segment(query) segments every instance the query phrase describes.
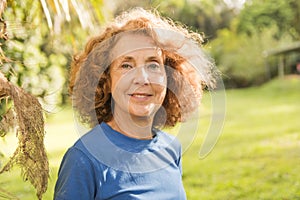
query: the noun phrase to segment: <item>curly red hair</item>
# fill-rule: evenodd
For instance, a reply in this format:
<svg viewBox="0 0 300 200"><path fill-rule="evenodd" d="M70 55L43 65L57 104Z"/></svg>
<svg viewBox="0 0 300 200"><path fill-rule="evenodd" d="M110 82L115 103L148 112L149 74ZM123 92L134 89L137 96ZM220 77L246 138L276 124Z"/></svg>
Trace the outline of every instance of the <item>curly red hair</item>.
<svg viewBox="0 0 300 200"><path fill-rule="evenodd" d="M214 86L214 76L213 74L214 64L206 54L201 50L201 45L203 41L202 35L192 32L168 19L162 17L156 12L137 8L127 12L123 13L107 26L105 30L97 36L90 39L87 43L83 52L74 56L71 66L70 83L69 89L72 96L73 106L77 111L82 122L93 126L102 122L109 122L113 118L112 107L112 100L110 88L110 76L109 69L112 62L111 51L118 40L123 35L119 33L131 32L133 34L142 34L151 37L158 47L161 48L165 59L164 63L166 67L167 81L167 93L161 108L155 115L153 126L158 127L174 126L177 122L181 122L192 112L198 107L201 99L204 85L209 86Z"/></svg>

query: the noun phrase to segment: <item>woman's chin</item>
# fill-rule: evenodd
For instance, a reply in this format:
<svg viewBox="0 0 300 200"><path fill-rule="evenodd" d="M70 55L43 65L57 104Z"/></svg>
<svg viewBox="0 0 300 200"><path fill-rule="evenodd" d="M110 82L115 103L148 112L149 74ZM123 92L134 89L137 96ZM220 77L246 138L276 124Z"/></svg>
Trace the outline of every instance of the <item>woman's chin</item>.
<svg viewBox="0 0 300 200"><path fill-rule="evenodd" d="M143 118L153 118L155 114L158 110L157 106L153 105L132 105L132 106L129 110L130 115L133 116Z"/></svg>

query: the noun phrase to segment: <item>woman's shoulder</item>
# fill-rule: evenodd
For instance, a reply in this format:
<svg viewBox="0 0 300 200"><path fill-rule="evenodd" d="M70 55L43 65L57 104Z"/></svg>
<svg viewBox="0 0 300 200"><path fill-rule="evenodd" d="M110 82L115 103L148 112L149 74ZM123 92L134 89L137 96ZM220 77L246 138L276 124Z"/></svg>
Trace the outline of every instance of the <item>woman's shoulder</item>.
<svg viewBox="0 0 300 200"><path fill-rule="evenodd" d="M170 134L162 130L155 129L157 139L159 142L159 144L163 144L176 149L180 149L181 147L181 145L178 139L175 135Z"/></svg>
<svg viewBox="0 0 300 200"><path fill-rule="evenodd" d="M90 159L93 157L90 153L89 150L89 146L98 146L99 144L99 140L97 139L99 136L99 131L97 131L97 126L95 127L83 135L67 150L66 154L70 156L77 156L84 157Z"/></svg>

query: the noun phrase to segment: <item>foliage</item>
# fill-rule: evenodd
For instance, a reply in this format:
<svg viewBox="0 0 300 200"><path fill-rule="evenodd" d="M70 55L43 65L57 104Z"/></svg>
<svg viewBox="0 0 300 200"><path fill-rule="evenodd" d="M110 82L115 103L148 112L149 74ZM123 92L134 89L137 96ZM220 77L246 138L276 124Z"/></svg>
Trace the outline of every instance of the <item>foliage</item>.
<svg viewBox="0 0 300 200"><path fill-rule="evenodd" d="M9 132L11 132L12 128L16 126L16 121L14 120L15 116L15 115L12 109L11 101L9 98L5 97L6 98L0 98L0 106L1 104L0 111L0 137L4 137ZM1 162L0 164L0 169L1 167ZM6 106L1 106L4 105Z"/></svg>
<svg viewBox="0 0 300 200"><path fill-rule="evenodd" d="M223 28L228 27L232 18L237 14L234 9L227 6L223 0L205 1L195 0L197 1L181 0L170 0L166 1L160 0L146 1L130 0L126 0L119 3L114 11L115 15L120 13L120 12L137 6L147 8L154 8L158 10L162 15L172 19L189 27L195 31L203 33L210 39L215 38L217 30Z"/></svg>
<svg viewBox="0 0 300 200"><path fill-rule="evenodd" d="M0 130L1 136L6 136L1 133L6 133L12 125L17 129L16 134L18 138L18 146L12 156L2 169L2 165L1 167L0 174L7 171L10 171L14 165L18 165L22 171L22 175L25 181L29 180L32 185L37 189L37 198L42 199L42 195L47 189L49 169L48 159L46 153L44 145L44 121L42 109L40 104L36 98L30 94L27 93L23 90L13 85L5 79L0 71L0 88L1 96L0 100L10 98L13 104L2 116L2 120L0 120L1 125Z"/></svg>
<svg viewBox="0 0 300 200"><path fill-rule="evenodd" d="M8 39L2 47L8 60L0 68L0 69L12 83L21 86L27 91L38 97L45 102L44 108L50 110L57 105L65 103L67 98L66 84L66 78L68 74L71 57L82 45L90 34L95 32L98 25L103 22L104 18L99 11L102 4L102 0L85 1L70 1L74 3L72 4L68 1L64 1L68 6L61 4L56 5L57 1L48 1L47 8L51 23L46 20L50 20L45 16L45 10L40 1L28 0L24 1L20 0L13 1L9 0L3 16L7 24ZM52 24L49 28L49 23Z"/></svg>
<svg viewBox="0 0 300 200"><path fill-rule="evenodd" d="M298 39L299 39L300 33L297 29L299 28L299 20L295 24L295 20L299 18L299 2L292 0L278 2L277 0L266 1L256 0L251 1L249 0L238 16L233 20L232 20L229 28L219 30L216 39L211 42L211 52L224 76L224 82L227 87L245 87L253 85L257 85L267 81L277 75L277 61L273 58L267 60L263 54L264 51L274 48L282 47ZM287 65L295 61L286 60Z"/></svg>
<svg viewBox="0 0 300 200"><path fill-rule="evenodd" d="M231 29L223 29L218 32L218 37L210 43L212 56L217 60L217 65L224 75L223 79L227 87L245 87L253 85L258 85L269 80L269 72L272 76L276 75L276 63L274 63L274 67L272 68L270 73L266 67L266 59L263 54L263 51L275 46L280 46L292 40L289 36L285 36L282 40L276 40L273 36L277 31L276 27L265 29L258 33L253 33L250 37L249 35L235 32L234 23Z"/></svg>
<svg viewBox="0 0 300 200"><path fill-rule="evenodd" d="M287 0L283 1L273 0L249 0L245 5L244 9L241 12L239 17L238 32L243 32L249 35L254 34L262 31L266 28L276 26L278 31L274 33L274 37L279 38L283 35L287 33L295 40L298 40L300 36L300 28L299 24L300 18L300 2L297 0Z"/></svg>
<svg viewBox="0 0 300 200"><path fill-rule="evenodd" d="M7 0L7 9L0 5L1 15L4 10L1 20L0 34L1 38L0 59L0 134L3 138L10 131L10 127L16 126L18 140L18 144L17 148L11 157L1 170L0 174L6 171L10 171L15 165L19 165L24 180L29 182L33 185L37 192L37 196L40 200L47 189L49 169L47 156L44 145L44 125L43 110L47 106L42 107L40 103L35 96L40 97L40 101L45 100L49 106L59 103L65 103L65 94L63 93L69 58L73 51L85 38L90 31L94 31L94 26L95 20L91 20L86 16L94 16L92 11L87 13L86 10L92 10L85 5L91 5L95 6L103 2L94 0L90 2L78 4L76 0L72 1L73 7L78 17L71 21L72 12L66 8L67 1L60 1L60 4L56 5L54 10L48 10L48 4L53 7L53 3L59 3L56 1L48 1L47 5L45 0L36 1L30 0L25 1L17 0ZM0 197L6 197L10 198L11 195L4 190L0 189ZM54 13L55 23L53 28L51 15L51 11ZM102 17L98 11L94 13L98 18ZM70 19L64 21L62 13L66 14L65 17ZM61 5L63 8L64 12L59 11ZM89 30L85 30L87 23ZM61 97L61 101L57 99ZM6 2L2 0L1 3Z"/></svg>
<svg viewBox="0 0 300 200"><path fill-rule="evenodd" d="M67 60L60 54L56 55L51 52L51 35L46 24L43 21L43 14L38 1L15 1L9 2L8 7L4 13L4 17L7 23L8 35L9 39L3 44L3 49L8 60L1 66L1 70L11 82L23 87L27 91L42 98L46 97L50 94L60 90L63 83L62 74L62 69L65 64L66 66Z"/></svg>

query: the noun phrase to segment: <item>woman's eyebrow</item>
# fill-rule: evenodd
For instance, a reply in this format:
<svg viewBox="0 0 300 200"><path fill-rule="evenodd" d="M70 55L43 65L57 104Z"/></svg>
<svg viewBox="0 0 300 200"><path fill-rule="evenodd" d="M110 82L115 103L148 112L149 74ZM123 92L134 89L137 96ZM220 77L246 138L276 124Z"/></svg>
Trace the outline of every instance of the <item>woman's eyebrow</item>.
<svg viewBox="0 0 300 200"><path fill-rule="evenodd" d="M134 58L131 56L125 56L121 58L123 59L121 60L126 61L134 61Z"/></svg>
<svg viewBox="0 0 300 200"><path fill-rule="evenodd" d="M160 57L156 56L151 56L147 58L146 61L147 62L154 61L161 62L162 60Z"/></svg>

